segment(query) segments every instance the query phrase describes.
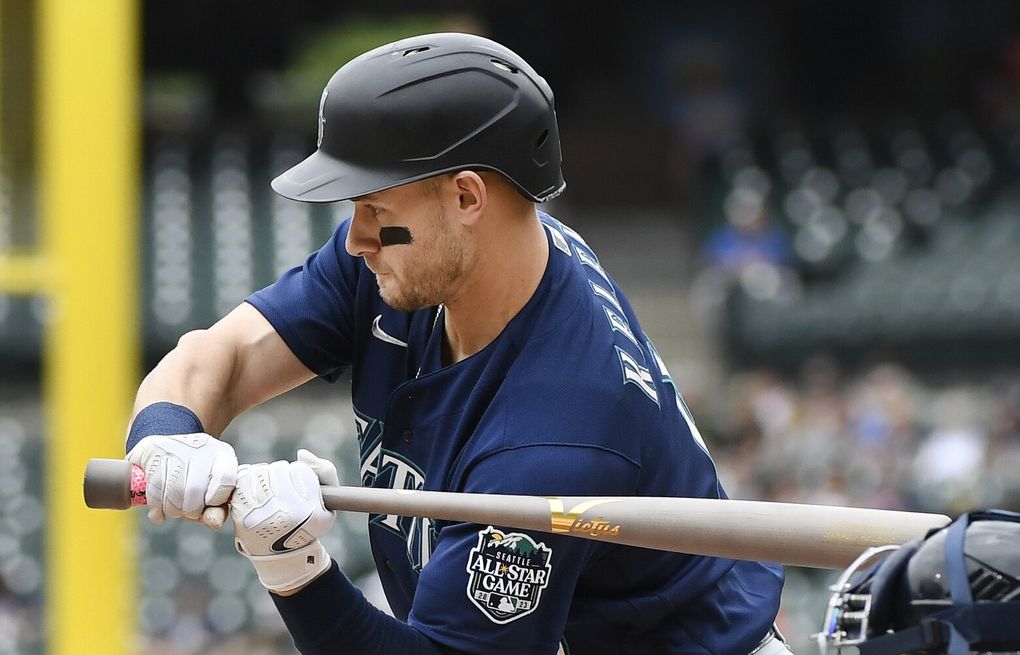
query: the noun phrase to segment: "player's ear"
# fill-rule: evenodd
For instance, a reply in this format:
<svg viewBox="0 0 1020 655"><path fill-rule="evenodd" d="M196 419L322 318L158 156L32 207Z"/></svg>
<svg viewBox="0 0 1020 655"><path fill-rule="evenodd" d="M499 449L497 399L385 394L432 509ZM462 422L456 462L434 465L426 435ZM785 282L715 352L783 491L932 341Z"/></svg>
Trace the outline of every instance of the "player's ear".
<svg viewBox="0 0 1020 655"><path fill-rule="evenodd" d="M457 209L460 213L460 219L463 224L472 224L476 223L488 204L488 191L484 179L477 173L473 171L461 171L453 175L452 181L455 186L457 195Z"/></svg>

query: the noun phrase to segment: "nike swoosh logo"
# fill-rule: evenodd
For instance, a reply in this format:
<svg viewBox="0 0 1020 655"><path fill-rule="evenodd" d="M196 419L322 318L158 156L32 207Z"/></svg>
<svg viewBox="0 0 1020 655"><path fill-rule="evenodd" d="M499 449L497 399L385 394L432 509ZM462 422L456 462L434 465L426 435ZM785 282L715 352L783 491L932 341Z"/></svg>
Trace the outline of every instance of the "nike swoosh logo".
<svg viewBox="0 0 1020 655"><path fill-rule="evenodd" d="M273 543L270 548L271 552L280 553L286 552L291 549L286 547L285 542L298 531L302 528L307 521L311 519L311 514L310 514L291 530L282 536Z"/></svg>
<svg viewBox="0 0 1020 655"><path fill-rule="evenodd" d="M372 335L376 338L384 342L406 348L408 344L386 333L380 326L382 316L381 314L376 316L372 325Z"/></svg>

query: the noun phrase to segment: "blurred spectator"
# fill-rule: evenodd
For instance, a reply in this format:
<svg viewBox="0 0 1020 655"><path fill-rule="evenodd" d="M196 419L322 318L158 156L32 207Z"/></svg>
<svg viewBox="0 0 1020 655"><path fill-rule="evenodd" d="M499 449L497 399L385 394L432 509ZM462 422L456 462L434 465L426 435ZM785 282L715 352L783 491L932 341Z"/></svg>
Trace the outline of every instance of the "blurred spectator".
<svg viewBox="0 0 1020 655"><path fill-rule="evenodd" d="M983 433L973 427L963 426L941 428L932 432L915 457L913 470L923 501L933 507L946 507L957 513L980 504L975 483L980 482L985 442Z"/></svg>
<svg viewBox="0 0 1020 655"><path fill-rule="evenodd" d="M956 514L969 508L987 506L1020 509L1020 484L1015 473L1020 467L1020 378L1014 373L993 386L957 383L943 385L923 384L903 368L889 363L881 363L845 379L829 359L813 359L806 364L799 380L786 379L769 370L744 373L723 393L711 396L720 400L719 407L694 407L695 415L709 417L702 430L714 452L724 481L734 497L928 511Z"/></svg>
<svg viewBox="0 0 1020 655"><path fill-rule="evenodd" d="M748 122L749 110L747 94L741 89L733 73L733 60L736 54L724 39L701 35L685 35L665 44L667 68L664 77L670 93L670 116L683 152L699 165L706 160L717 158L743 134Z"/></svg>
<svg viewBox="0 0 1020 655"><path fill-rule="evenodd" d="M723 206L725 221L709 233L701 248L702 269L691 285L692 306L709 333L718 333L723 307L733 291L738 287L753 299L787 301L796 297L800 289L799 281L792 266L794 258L790 241L787 234L769 219L765 194L757 188L737 186L727 195Z"/></svg>
<svg viewBox="0 0 1020 655"><path fill-rule="evenodd" d="M978 78L978 88L976 92L980 108L986 119L999 128L1014 132L1020 125L1020 35L1016 35L1005 41L1000 50L998 65L987 70Z"/></svg>
<svg viewBox="0 0 1020 655"><path fill-rule="evenodd" d="M1016 476L1020 468L1020 377L999 385L992 397L1001 399L1000 408L991 420L991 426L986 444L985 461L986 470L985 483L989 490L989 497L999 497L1003 506L1020 507L1020 477Z"/></svg>
<svg viewBox="0 0 1020 655"><path fill-rule="evenodd" d="M738 186L727 195L724 205L725 222L709 234L702 248L703 257L707 265L727 277L739 277L749 268L759 264L766 264L778 267L788 267L793 261L792 247L785 232L769 220L764 196L757 190Z"/></svg>
<svg viewBox="0 0 1020 655"><path fill-rule="evenodd" d="M644 28L646 32L656 33L665 29L654 46L651 66L654 71L651 84L657 110L667 129L670 140L668 159L668 184L674 198L683 206L699 211L711 197L724 156L737 143L742 142L752 115L751 95L741 76L746 75L747 67L740 57L739 38L725 29L705 28L694 25L687 19L676 16L674 21L656 20Z"/></svg>

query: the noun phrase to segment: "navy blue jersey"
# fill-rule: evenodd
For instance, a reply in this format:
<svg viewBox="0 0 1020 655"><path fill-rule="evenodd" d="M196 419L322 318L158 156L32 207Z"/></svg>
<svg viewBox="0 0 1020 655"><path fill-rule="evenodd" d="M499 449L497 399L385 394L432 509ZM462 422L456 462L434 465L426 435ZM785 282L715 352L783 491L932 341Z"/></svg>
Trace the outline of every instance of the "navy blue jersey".
<svg viewBox="0 0 1020 655"><path fill-rule="evenodd" d="M390 309L380 298L374 275L344 248L348 223L343 223L326 245L278 281L247 299L269 320L298 358L315 373L331 381L350 368L360 450L362 484L371 487L552 496L640 496L725 497L711 458L677 389L622 293L580 236L548 215L540 214L550 242L549 262L535 294L492 343L471 357L450 366L442 366L443 307L407 313ZM372 514L369 531L373 555L393 613L440 644L464 651L502 653L555 653L560 642L573 653L748 653L764 637L776 616L783 581L779 566L656 551L520 529Z"/></svg>

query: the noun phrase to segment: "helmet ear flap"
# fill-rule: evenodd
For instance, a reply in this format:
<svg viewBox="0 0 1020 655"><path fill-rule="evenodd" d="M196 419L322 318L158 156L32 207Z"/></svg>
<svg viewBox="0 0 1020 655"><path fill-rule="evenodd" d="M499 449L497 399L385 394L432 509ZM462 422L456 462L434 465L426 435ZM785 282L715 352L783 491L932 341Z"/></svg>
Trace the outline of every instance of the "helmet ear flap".
<svg viewBox="0 0 1020 655"><path fill-rule="evenodd" d="M894 628L896 609L901 600L907 600L907 586L904 581L907 564L920 547L924 540L918 539L904 544L878 565L871 582L871 606L869 614L868 638L881 635Z"/></svg>

